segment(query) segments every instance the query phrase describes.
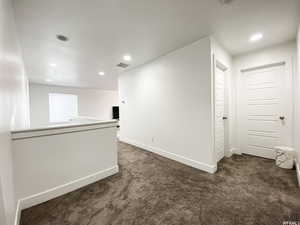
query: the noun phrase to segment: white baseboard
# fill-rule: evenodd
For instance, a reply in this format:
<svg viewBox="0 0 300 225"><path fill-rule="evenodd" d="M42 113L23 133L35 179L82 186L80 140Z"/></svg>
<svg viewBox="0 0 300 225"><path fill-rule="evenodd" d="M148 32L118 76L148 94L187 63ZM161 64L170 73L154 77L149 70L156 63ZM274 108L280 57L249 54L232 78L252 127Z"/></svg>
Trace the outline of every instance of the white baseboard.
<svg viewBox="0 0 300 225"><path fill-rule="evenodd" d="M296 169L297 177L299 186L300 188L300 166L298 161L296 161Z"/></svg>
<svg viewBox="0 0 300 225"><path fill-rule="evenodd" d="M232 149L228 149L230 150L225 151L225 157L229 158L232 157L233 153Z"/></svg>
<svg viewBox="0 0 300 225"><path fill-rule="evenodd" d="M17 203L15 215L14 225L19 225L20 224L21 210L21 205L20 201L21 200L17 201Z"/></svg>
<svg viewBox="0 0 300 225"><path fill-rule="evenodd" d="M15 225L19 225L21 210L25 209L44 202L65 194L85 186L110 176L119 172L119 168L117 164L116 166L95 173L90 175L62 185L56 187L37 194L21 199L18 200L16 213L15 220Z"/></svg>
<svg viewBox="0 0 300 225"><path fill-rule="evenodd" d="M164 150L154 147L150 146L130 140L126 138L120 138L120 141L130 144L143 149L157 154L173 160L195 168L198 169L205 171L205 172L214 173L217 171L217 166L215 165L211 165L199 162L173 153L168 152Z"/></svg>
<svg viewBox="0 0 300 225"><path fill-rule="evenodd" d="M233 154L242 155L242 152L237 148L231 148L230 151L233 156Z"/></svg>

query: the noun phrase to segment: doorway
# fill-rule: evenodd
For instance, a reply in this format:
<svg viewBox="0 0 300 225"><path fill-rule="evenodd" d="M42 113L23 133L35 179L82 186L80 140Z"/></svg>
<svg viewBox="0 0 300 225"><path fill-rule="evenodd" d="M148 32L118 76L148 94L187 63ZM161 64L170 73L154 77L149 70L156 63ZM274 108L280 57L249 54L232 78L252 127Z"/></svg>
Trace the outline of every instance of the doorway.
<svg viewBox="0 0 300 225"><path fill-rule="evenodd" d="M292 119L292 105L290 100L291 96L290 74L288 72L286 62L280 62L241 70L239 83L240 87L239 96L239 102L238 102L240 111L239 124L239 136L241 152L252 155L267 158L274 159L276 153L274 147L282 145L290 145L291 143L290 137L292 136L292 127L291 123Z"/></svg>
<svg viewBox="0 0 300 225"><path fill-rule="evenodd" d="M214 81L214 105L215 113L214 124L214 139L215 153L217 162L219 162L223 157L224 159L225 153L226 134L227 128L226 123L227 119L226 104L227 104L226 97L226 92L227 88L226 81L226 75L227 67L222 64L221 62L217 61L216 62Z"/></svg>

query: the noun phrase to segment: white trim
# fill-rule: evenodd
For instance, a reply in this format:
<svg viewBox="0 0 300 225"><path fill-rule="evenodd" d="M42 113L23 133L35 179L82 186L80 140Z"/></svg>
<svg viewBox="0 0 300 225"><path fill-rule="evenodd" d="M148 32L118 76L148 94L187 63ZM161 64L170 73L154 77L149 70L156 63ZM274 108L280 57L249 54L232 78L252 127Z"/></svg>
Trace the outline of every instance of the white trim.
<svg viewBox="0 0 300 225"><path fill-rule="evenodd" d="M224 153L226 153L226 157L231 158L229 157L233 157L231 156L235 154L238 155L242 155L242 153L236 148L233 148L229 149L229 150Z"/></svg>
<svg viewBox="0 0 300 225"><path fill-rule="evenodd" d="M243 69L240 71L243 73L252 71L257 70L263 69L267 68L281 66L283 66L287 63L284 61L281 62L268 64L254 67Z"/></svg>
<svg viewBox="0 0 300 225"><path fill-rule="evenodd" d="M119 168L117 164L116 166L100 171L90 175L62 185L53 188L37 194L21 199L19 199L17 206L17 208L15 220L15 225L18 225L19 223L20 214L21 210L25 209L44 202L65 194L73 191L82 187L90 184L110 176L115 174L119 172Z"/></svg>
<svg viewBox="0 0 300 225"><path fill-rule="evenodd" d="M299 186L300 188L300 166L297 160L296 161L296 169L297 177Z"/></svg>
<svg viewBox="0 0 300 225"><path fill-rule="evenodd" d="M154 147L143 144L136 141L130 140L126 138L120 138L121 141L129 144L157 154L162 156L176 161L192 167L198 169L202 170L209 173L215 173L217 170L217 166L215 165L211 165L196 161L167 151Z"/></svg>
<svg viewBox="0 0 300 225"><path fill-rule="evenodd" d="M229 158L232 157L233 154L232 149L228 149L230 150L225 150L225 157Z"/></svg>
<svg viewBox="0 0 300 225"><path fill-rule="evenodd" d="M15 215L14 225L19 225L20 223L21 211L21 207L20 209L21 205L20 201L21 200L17 201L17 205Z"/></svg>
<svg viewBox="0 0 300 225"><path fill-rule="evenodd" d="M211 136L212 138L211 143L213 151L214 163L216 164L216 168L217 166L218 161L217 159L217 155L215 147L215 103L215 82L216 64L215 54L212 54L211 59L211 75L212 73L211 80L211 102L214 104L211 104L211 113L212 117L211 124ZM217 170L217 168L215 169Z"/></svg>
<svg viewBox="0 0 300 225"><path fill-rule="evenodd" d="M230 150L232 153L233 154L242 155L242 152L237 148L233 148Z"/></svg>
<svg viewBox="0 0 300 225"><path fill-rule="evenodd" d="M226 66L220 61L216 59L216 67L224 72L228 70L228 67Z"/></svg>

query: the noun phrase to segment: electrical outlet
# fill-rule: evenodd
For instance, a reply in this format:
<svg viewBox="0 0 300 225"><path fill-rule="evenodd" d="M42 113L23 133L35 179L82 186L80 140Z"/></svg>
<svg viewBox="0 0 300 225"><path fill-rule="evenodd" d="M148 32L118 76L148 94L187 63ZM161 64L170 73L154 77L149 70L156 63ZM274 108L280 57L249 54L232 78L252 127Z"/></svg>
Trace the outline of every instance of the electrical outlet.
<svg viewBox="0 0 300 225"><path fill-rule="evenodd" d="M152 137L152 143L154 143L154 137Z"/></svg>

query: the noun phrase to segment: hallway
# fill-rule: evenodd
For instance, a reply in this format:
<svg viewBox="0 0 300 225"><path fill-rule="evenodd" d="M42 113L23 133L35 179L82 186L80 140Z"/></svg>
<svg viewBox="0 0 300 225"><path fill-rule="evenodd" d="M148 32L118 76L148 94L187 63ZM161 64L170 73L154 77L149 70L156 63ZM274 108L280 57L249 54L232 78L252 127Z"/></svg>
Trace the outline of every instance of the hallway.
<svg viewBox="0 0 300 225"><path fill-rule="evenodd" d="M21 225L106 225L110 224L119 225L196 225L200 224L211 225L231 225L238 224L251 225L255 224L264 225L280 225L285 221L299 220L300 214L300 197L295 170L285 170L276 167L274 161L245 155L241 156L235 155L231 158L224 158L221 162L217 173L213 175L190 167L123 143L119 143L119 157L120 173L70 193L23 211L21 221Z"/></svg>

